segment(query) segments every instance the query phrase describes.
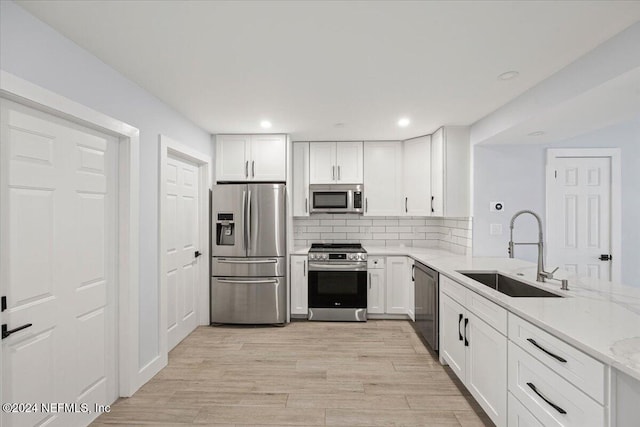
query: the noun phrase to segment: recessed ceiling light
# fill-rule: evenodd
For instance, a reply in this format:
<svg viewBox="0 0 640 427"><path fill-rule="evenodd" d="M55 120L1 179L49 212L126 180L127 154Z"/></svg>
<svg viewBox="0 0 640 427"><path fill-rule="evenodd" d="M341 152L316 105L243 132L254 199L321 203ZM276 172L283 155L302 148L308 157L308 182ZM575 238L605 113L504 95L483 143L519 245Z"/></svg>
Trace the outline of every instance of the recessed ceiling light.
<svg viewBox="0 0 640 427"><path fill-rule="evenodd" d="M527 135L535 137L544 135L546 133L543 131L535 131L530 133Z"/></svg>
<svg viewBox="0 0 640 427"><path fill-rule="evenodd" d="M272 123L271 122L267 120L264 120L260 122L260 126L263 128L267 129L272 127Z"/></svg>
<svg viewBox="0 0 640 427"><path fill-rule="evenodd" d="M335 123L334 126L336 128L343 128L345 127L345 123L339 122L340 123Z"/></svg>
<svg viewBox="0 0 640 427"><path fill-rule="evenodd" d="M398 121L398 126L403 127L407 127L410 123L410 119L408 118L400 118Z"/></svg>
<svg viewBox="0 0 640 427"><path fill-rule="evenodd" d="M515 71L508 71L498 75L498 79L504 81L511 80L519 76L519 72Z"/></svg>

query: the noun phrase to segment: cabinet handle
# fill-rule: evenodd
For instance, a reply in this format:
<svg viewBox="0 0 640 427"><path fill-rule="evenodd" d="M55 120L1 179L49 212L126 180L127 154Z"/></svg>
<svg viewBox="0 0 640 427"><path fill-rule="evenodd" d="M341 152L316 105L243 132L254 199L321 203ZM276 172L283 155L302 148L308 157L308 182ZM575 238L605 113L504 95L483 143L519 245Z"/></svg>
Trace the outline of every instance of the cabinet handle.
<svg viewBox="0 0 640 427"><path fill-rule="evenodd" d="M249 176L248 169L249 163L248 159L245 163L245 177L249 178L247 177Z"/></svg>
<svg viewBox="0 0 640 427"><path fill-rule="evenodd" d="M308 198L305 198L305 213L308 213Z"/></svg>
<svg viewBox="0 0 640 427"><path fill-rule="evenodd" d="M405 212L408 213L408 197L405 197Z"/></svg>
<svg viewBox="0 0 640 427"><path fill-rule="evenodd" d="M2 330L1 338L4 339L15 333L30 327L33 325L30 323L27 324L23 325L10 330L8 330L8 325L3 323L1 328Z"/></svg>
<svg viewBox="0 0 640 427"><path fill-rule="evenodd" d="M306 276L306 260L303 260L303 276Z"/></svg>
<svg viewBox="0 0 640 427"><path fill-rule="evenodd" d="M335 166L332 166L332 180L335 180Z"/></svg>
<svg viewBox="0 0 640 427"><path fill-rule="evenodd" d="M435 212L434 207L434 196L431 196L431 212L433 213Z"/></svg>
<svg viewBox="0 0 640 427"><path fill-rule="evenodd" d="M463 339L463 337L460 328L462 322L463 316L463 314L459 314L459 322L458 327L459 337L459 341L462 341Z"/></svg>
<svg viewBox="0 0 640 427"><path fill-rule="evenodd" d="M368 273L369 279L369 289L371 289L371 273Z"/></svg>
<svg viewBox="0 0 640 427"><path fill-rule="evenodd" d="M368 198L365 198L365 214L368 210Z"/></svg>
<svg viewBox="0 0 640 427"><path fill-rule="evenodd" d="M469 318L465 318L464 323L464 344L465 346L469 346L469 341L467 337L467 326L469 322Z"/></svg>
<svg viewBox="0 0 640 427"><path fill-rule="evenodd" d="M532 383L528 381L527 386L528 386L544 401L556 410L561 414L567 414L567 413L564 409L552 402L537 390L536 386Z"/></svg>
<svg viewBox="0 0 640 427"><path fill-rule="evenodd" d="M411 278L412 276L412 281L415 282L415 265L412 265L412 273Z"/></svg>
<svg viewBox="0 0 640 427"><path fill-rule="evenodd" d="M546 349L540 345L533 339L528 337L527 341L543 352L557 360L563 363L567 363L567 360L559 356L554 354Z"/></svg>
<svg viewBox="0 0 640 427"><path fill-rule="evenodd" d="M338 164L337 168L338 176L338 181L342 180L341 179L341 168Z"/></svg>

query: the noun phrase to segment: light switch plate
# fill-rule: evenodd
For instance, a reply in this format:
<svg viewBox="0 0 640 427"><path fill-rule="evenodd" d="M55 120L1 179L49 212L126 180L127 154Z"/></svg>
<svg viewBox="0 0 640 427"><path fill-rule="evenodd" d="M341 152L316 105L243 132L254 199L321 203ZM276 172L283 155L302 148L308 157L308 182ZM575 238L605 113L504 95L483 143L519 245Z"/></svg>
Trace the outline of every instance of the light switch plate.
<svg viewBox="0 0 640 427"><path fill-rule="evenodd" d="M496 223L492 224L490 224L490 235L502 235L503 233L502 228L502 224Z"/></svg>
<svg viewBox="0 0 640 427"><path fill-rule="evenodd" d="M493 201L491 202L490 203L490 212L503 212L504 210L504 203L499 201Z"/></svg>

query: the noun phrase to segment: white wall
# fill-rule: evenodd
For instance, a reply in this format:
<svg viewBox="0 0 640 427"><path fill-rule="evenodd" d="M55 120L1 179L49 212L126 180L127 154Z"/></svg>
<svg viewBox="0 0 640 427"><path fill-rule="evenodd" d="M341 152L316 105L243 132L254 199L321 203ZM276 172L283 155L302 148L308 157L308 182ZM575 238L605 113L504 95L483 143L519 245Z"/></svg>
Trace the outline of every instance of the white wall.
<svg viewBox="0 0 640 427"><path fill-rule="evenodd" d="M140 174L140 334L139 364L142 368L158 354L158 283L158 168L159 150L158 135L162 133L203 153L213 157L210 135L150 94L12 2L0 1L0 68L22 78L131 125L140 130L141 161Z"/></svg>
<svg viewBox="0 0 640 427"><path fill-rule="evenodd" d="M640 261L640 148L640 119L606 128L567 140L551 144L537 145L475 145L474 150L474 203L473 252L475 256L506 256L509 237L509 221L515 212L522 209L530 209L540 214L544 221L545 211L545 165L547 148L597 148L620 147L622 152L622 254L613 254L622 259L622 283L633 286L640 286ZM537 238L535 222L531 218L519 217L516 228L516 240L533 239ZM515 249L518 257L535 261L535 252L520 247ZM506 210L502 213L489 212L490 201L503 201ZM488 229L491 223L502 223L503 231L502 236L491 236Z"/></svg>

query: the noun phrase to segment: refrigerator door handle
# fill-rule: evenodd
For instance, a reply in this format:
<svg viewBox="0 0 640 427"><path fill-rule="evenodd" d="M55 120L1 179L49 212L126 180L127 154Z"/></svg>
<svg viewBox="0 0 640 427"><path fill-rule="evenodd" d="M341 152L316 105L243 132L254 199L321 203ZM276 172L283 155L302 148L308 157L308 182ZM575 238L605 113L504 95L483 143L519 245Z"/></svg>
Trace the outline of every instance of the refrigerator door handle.
<svg viewBox="0 0 640 427"><path fill-rule="evenodd" d="M219 263L236 264L275 264L279 261L276 259L253 260L247 260L241 259L239 260L222 258L218 258Z"/></svg>
<svg viewBox="0 0 640 427"><path fill-rule="evenodd" d="M240 284L250 284L271 283L278 283L278 279L250 280L238 280L224 279L220 278L216 280L221 283Z"/></svg>
<svg viewBox="0 0 640 427"><path fill-rule="evenodd" d="M246 214L246 191L243 191L242 200L242 210L243 232L243 249L246 255L247 245L247 235Z"/></svg>
<svg viewBox="0 0 640 427"><path fill-rule="evenodd" d="M246 223L247 235L247 250L248 252L251 248L251 232L252 234L251 225L251 219L252 215L251 208L252 210L251 203L251 198L252 194L251 190L248 191L247 200L247 217L245 223Z"/></svg>

